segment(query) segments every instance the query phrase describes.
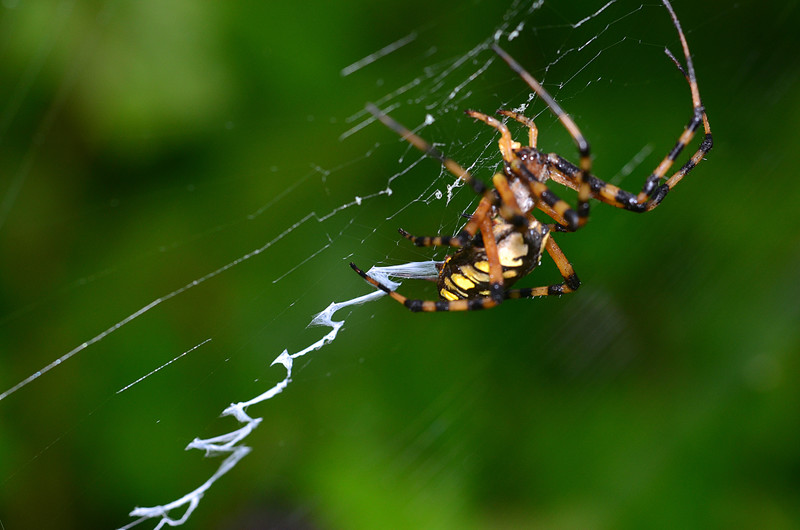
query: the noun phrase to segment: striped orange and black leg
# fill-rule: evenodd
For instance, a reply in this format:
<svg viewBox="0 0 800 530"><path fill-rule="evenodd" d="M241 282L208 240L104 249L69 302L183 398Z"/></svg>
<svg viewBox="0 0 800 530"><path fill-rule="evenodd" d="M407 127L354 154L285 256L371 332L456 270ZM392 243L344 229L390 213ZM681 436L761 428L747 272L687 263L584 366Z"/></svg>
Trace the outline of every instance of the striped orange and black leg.
<svg viewBox="0 0 800 530"><path fill-rule="evenodd" d="M421 247L438 246L446 246L460 248L464 246L474 237L464 230L460 231L458 235L452 236L441 235L429 236L417 236L413 235L401 228L398 229L399 234L413 243L417 246Z"/></svg>
<svg viewBox="0 0 800 530"><path fill-rule="evenodd" d="M537 207L549 215L567 231L576 231L580 226L580 216L566 201L560 198L545 184L537 180L529 179L529 187L532 193L537 199ZM520 166L524 172L526 171L525 166Z"/></svg>
<svg viewBox="0 0 800 530"><path fill-rule="evenodd" d="M573 292L579 288L581 283L574 270L572 265L555 242L551 236L547 239L546 248L548 253L556 264L564 280L563 283L531 288L514 289L507 291L505 295L507 299L531 298L542 296L557 296Z"/></svg>
<svg viewBox="0 0 800 530"><path fill-rule="evenodd" d="M436 246L447 246L460 248L464 246L475 237L482 221L491 211L492 203L485 198L482 198L474 213L470 216L470 220L458 234L454 236L437 235L433 236L415 236L400 227L398 231L401 235L419 247Z"/></svg>
<svg viewBox="0 0 800 530"><path fill-rule="evenodd" d="M646 211L654 209L672 188L701 161L713 147L713 137L710 129L710 125L700 96L695 71L688 44L678 19L669 1L663 0L665 6L669 12L678 33L686 63L685 70L669 50L665 48L665 52L683 74L689 84L692 97L693 109L693 115L674 147L649 177L637 198L641 202L647 202ZM662 185L658 184L673 164L686 145L691 141L702 123L705 135L698 149L690 159Z"/></svg>
<svg viewBox="0 0 800 530"><path fill-rule="evenodd" d="M606 204L631 211L638 212L646 211L646 205L638 201L637 195L608 183L593 175L588 175L587 179L589 183L592 197ZM578 180L581 169L555 153L549 153L546 162L551 180L576 190L580 187Z"/></svg>

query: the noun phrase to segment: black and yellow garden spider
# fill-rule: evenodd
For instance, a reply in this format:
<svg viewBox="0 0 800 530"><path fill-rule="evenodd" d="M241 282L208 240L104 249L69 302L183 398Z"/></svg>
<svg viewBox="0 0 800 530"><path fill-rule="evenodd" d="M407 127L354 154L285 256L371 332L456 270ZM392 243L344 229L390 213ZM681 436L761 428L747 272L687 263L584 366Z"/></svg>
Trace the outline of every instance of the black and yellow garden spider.
<svg viewBox="0 0 800 530"><path fill-rule="evenodd" d="M553 239L551 232L575 231L586 224L589 214L589 199L593 198L610 205L635 212L645 212L656 208L671 189L703 159L713 146L711 129L701 100L687 41L669 0L662 0L678 32L686 63L685 69L669 50L664 50L689 82L694 112L675 145L648 177L638 196L591 175L590 146L573 120L534 78L495 43L492 48L530 87L547 105L570 134L578 149L580 159L578 167L554 153L544 153L537 148L537 129L532 119L507 110L498 110L499 114L525 125L529 131L529 146L513 141L508 126L493 117L470 109L466 114L499 130L499 147L504 163L504 171L494 175L492 190L455 162L371 104L366 107L375 117L418 149L441 162L448 171L466 183L482 198L464 228L455 236L413 236L401 228L399 234L419 246L451 246L459 249L438 266L439 301L409 299L370 277L352 262L351 267L367 281L413 311L459 311L491 308L508 299L565 294L577 290L580 282L572 266ZM563 279L562 283L532 288L508 289L512 284L533 271L545 251L552 257ZM702 123L705 136L698 149L684 165L662 183L668 171ZM575 209L548 188L548 179L578 191L577 205ZM531 214L537 208L556 222L544 225Z"/></svg>

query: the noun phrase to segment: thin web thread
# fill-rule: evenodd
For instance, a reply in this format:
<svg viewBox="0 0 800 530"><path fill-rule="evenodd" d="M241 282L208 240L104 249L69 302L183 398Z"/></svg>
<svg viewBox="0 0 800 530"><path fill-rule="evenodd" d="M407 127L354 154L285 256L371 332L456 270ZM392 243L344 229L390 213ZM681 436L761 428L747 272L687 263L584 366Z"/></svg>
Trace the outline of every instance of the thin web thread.
<svg viewBox="0 0 800 530"><path fill-rule="evenodd" d="M249 400L232 404L223 411L221 416L231 416L244 425L237 429L216 437L205 439L195 438L185 449L197 449L205 452L206 457L228 455L215 472L204 482L194 490L179 498L166 504L152 507L138 507L130 512L130 517L138 518L120 529L131 528L149 519L159 519L156 529L162 528L166 525L177 526L186 522L198 505L203 496L218 479L234 468L233 467L253 449L240 443L264 420L260 417L254 418L246 413L249 407L273 398L284 391L290 385L294 360L311 352L318 350L334 341L345 322L333 320L333 315L342 308L363 304L386 296L383 291L377 291L342 302L331 303L325 310L314 316L308 327L321 326L328 327L332 329L320 339L303 349L291 354L285 349L272 361L271 366L278 364L286 369L286 377L266 391ZM390 267L376 267L368 271L370 275L394 289L401 285L390 279L394 277L421 279L429 279L437 275L436 262L411 263ZM177 518L171 517L169 513L181 509L185 511Z"/></svg>

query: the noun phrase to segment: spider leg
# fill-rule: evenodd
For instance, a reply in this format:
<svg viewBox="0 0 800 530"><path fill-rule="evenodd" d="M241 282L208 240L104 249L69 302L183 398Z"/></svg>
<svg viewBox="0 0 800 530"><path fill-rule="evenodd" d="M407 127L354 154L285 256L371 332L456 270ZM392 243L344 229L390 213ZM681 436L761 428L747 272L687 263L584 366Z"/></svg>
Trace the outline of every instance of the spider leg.
<svg viewBox="0 0 800 530"><path fill-rule="evenodd" d="M701 100L693 63L687 41L679 21L669 1L663 0L665 6L669 12L680 39L686 63L686 70L682 67L669 50L665 49L667 55L684 75L689 84L692 97L693 109L693 116L678 139L677 143L648 178L637 198L639 202L647 202L646 211L654 209L674 186L703 159L713 146L713 138L707 116ZM693 137L700 124L703 125L705 136L698 149L688 162L670 177L665 184L658 186L658 184L673 164L680 153Z"/></svg>
<svg viewBox="0 0 800 530"><path fill-rule="evenodd" d="M569 223L554 209L540 200L536 205L537 208L553 219L556 223L548 225L551 231L569 232Z"/></svg>
<svg viewBox="0 0 800 530"><path fill-rule="evenodd" d="M506 110L501 109L496 112L511 118L519 122L528 127L529 131L529 147L537 148L538 130L533 120L521 114Z"/></svg>
<svg viewBox="0 0 800 530"><path fill-rule="evenodd" d="M593 175L588 175L586 178L589 184L592 197L606 204L631 211L640 212L646 211L646 204L639 202L636 195L603 180ZM555 153L551 153L547 155L545 164L548 169L548 174L552 180L573 189L578 190L580 186L578 179L580 169L576 166Z"/></svg>
<svg viewBox="0 0 800 530"><path fill-rule="evenodd" d="M591 195L588 177L591 171L591 161L590 146L573 120L531 74L525 70L506 52L494 42L492 48L508 65L513 71L519 75L548 106L572 137L578 149L580 158L580 167L577 178L579 184L578 189L578 204L577 208L578 222L578 227L584 226L588 220L590 207L588 202Z"/></svg>
<svg viewBox="0 0 800 530"><path fill-rule="evenodd" d="M501 134L501 138L499 141L499 147L504 160L510 160L513 156L513 150L519 148L520 144L513 141L509 130L506 125L493 117L487 115L473 110L468 110L464 112L469 116L480 120L498 130Z"/></svg>
<svg viewBox="0 0 800 530"><path fill-rule="evenodd" d="M491 219L485 217L482 222L480 228L484 244L484 248L489 266L490 298L497 304L501 303L504 298L504 291L503 286L504 280L503 273L503 269L501 264Z"/></svg>
<svg viewBox="0 0 800 530"><path fill-rule="evenodd" d="M472 188L474 192L490 202L492 206L496 207L499 215L516 227L522 228L527 226L527 221L520 211L514 211L512 207L503 203L483 182L475 178L455 161L447 157L426 141L412 132L383 112L373 104L366 104L366 109L385 125L426 155L437 160L453 175L462 180ZM470 235L461 232L457 237L461 240L462 245L466 243Z"/></svg>
<svg viewBox="0 0 800 530"><path fill-rule="evenodd" d="M474 223L478 226L489 266L490 297L497 305L503 301L503 292L504 276L493 228L493 221L487 214L491 208L483 208L484 202L482 201L469 223ZM420 237L412 235L400 228L399 233L419 246L428 246L444 244L451 246L461 246L459 241L455 241L451 238L446 236ZM503 200L507 200L518 210L516 200L504 175L498 172L493 180L497 189ZM526 227L528 221L526 217Z"/></svg>
<svg viewBox="0 0 800 530"><path fill-rule="evenodd" d="M557 296L568 293L573 292L579 288L581 283L578 277L575 273L572 265L555 242L552 237L549 237L546 244L546 250L556 264L564 280L564 283L531 288L514 289L506 292L504 296L508 299L529 298L541 296Z"/></svg>
<svg viewBox="0 0 800 530"><path fill-rule="evenodd" d="M458 248L463 247L466 243L462 237L463 231L457 236L436 235L434 236L416 236L411 234L402 228L398 228L399 234L413 243L417 246L421 247L436 246L446 246Z"/></svg>
<svg viewBox="0 0 800 530"><path fill-rule="evenodd" d="M439 246L462 247L467 243L462 235L467 234L474 237L484 220L491 211L492 203L484 198L471 216L469 221L457 236L436 235L432 236L415 236L401 228L397 230L403 237L409 240L417 246L423 247L430 246ZM521 210L505 176L501 173L496 173L493 178L494 187L504 204L508 205L511 210L521 214ZM521 231L527 230L527 223L524 228L517 228Z"/></svg>
<svg viewBox="0 0 800 530"><path fill-rule="evenodd" d="M537 180L529 180L529 187L531 191L537 199L537 207L549 215L560 224L568 231L574 231L580 227L580 217L571 207L567 202L560 198L553 192L549 188L546 184ZM522 165L523 171L527 171Z"/></svg>
<svg viewBox="0 0 800 530"><path fill-rule="evenodd" d="M650 201L640 202L637 195L605 181L593 175L588 175L587 179L589 183L592 197L608 205L639 213L647 211L656 207L666 194L666 190ZM578 190L580 185L578 181L579 168L555 153L549 153L545 162L550 179L572 189ZM702 158L703 154L696 154L695 157ZM559 222L557 218L546 212ZM692 163L691 159L686 166Z"/></svg>
<svg viewBox="0 0 800 530"><path fill-rule="evenodd" d="M400 227L398 231L401 235L419 247L436 246L462 247L472 240L479 229L482 219L488 215L492 207L492 203L485 196L480 202L474 213L469 217L469 221L459 233L455 236L438 235L432 236L415 236Z"/></svg>

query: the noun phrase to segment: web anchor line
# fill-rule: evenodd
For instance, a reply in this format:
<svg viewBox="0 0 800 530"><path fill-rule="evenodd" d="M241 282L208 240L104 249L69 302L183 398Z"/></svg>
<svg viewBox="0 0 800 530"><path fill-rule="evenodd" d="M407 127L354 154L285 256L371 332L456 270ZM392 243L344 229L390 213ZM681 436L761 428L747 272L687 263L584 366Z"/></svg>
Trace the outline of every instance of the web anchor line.
<svg viewBox="0 0 800 530"><path fill-rule="evenodd" d="M232 469L248 454L252 451L251 447L242 444L243 440L253 432L264 419L260 417L254 418L247 414L246 408L270 399L284 391L290 385L294 360L333 342L345 321L333 321L333 315L340 309L373 301L385 296L384 291L376 291L342 302L333 302L324 310L314 316L308 326L323 326L332 328L323 337L302 350L291 354L285 349L272 362L270 366L281 364L286 370L286 376L268 390L250 400L232 404L222 411L221 416L232 416L244 425L237 429L221 435L205 439L195 438L184 450L196 449L204 451L206 457L228 455L214 473L196 489L169 503L150 507L137 507L128 514L137 519L118 529L125 530L151 519L160 519L154 529L158 530L167 526L178 526L185 523L199 504L204 494L212 487L214 483ZM386 267L374 267L369 271L370 275L395 288L401 285L389 278L405 278L426 279L437 276L436 262L429 261ZM178 517L172 517L169 513L184 508L183 514Z"/></svg>

